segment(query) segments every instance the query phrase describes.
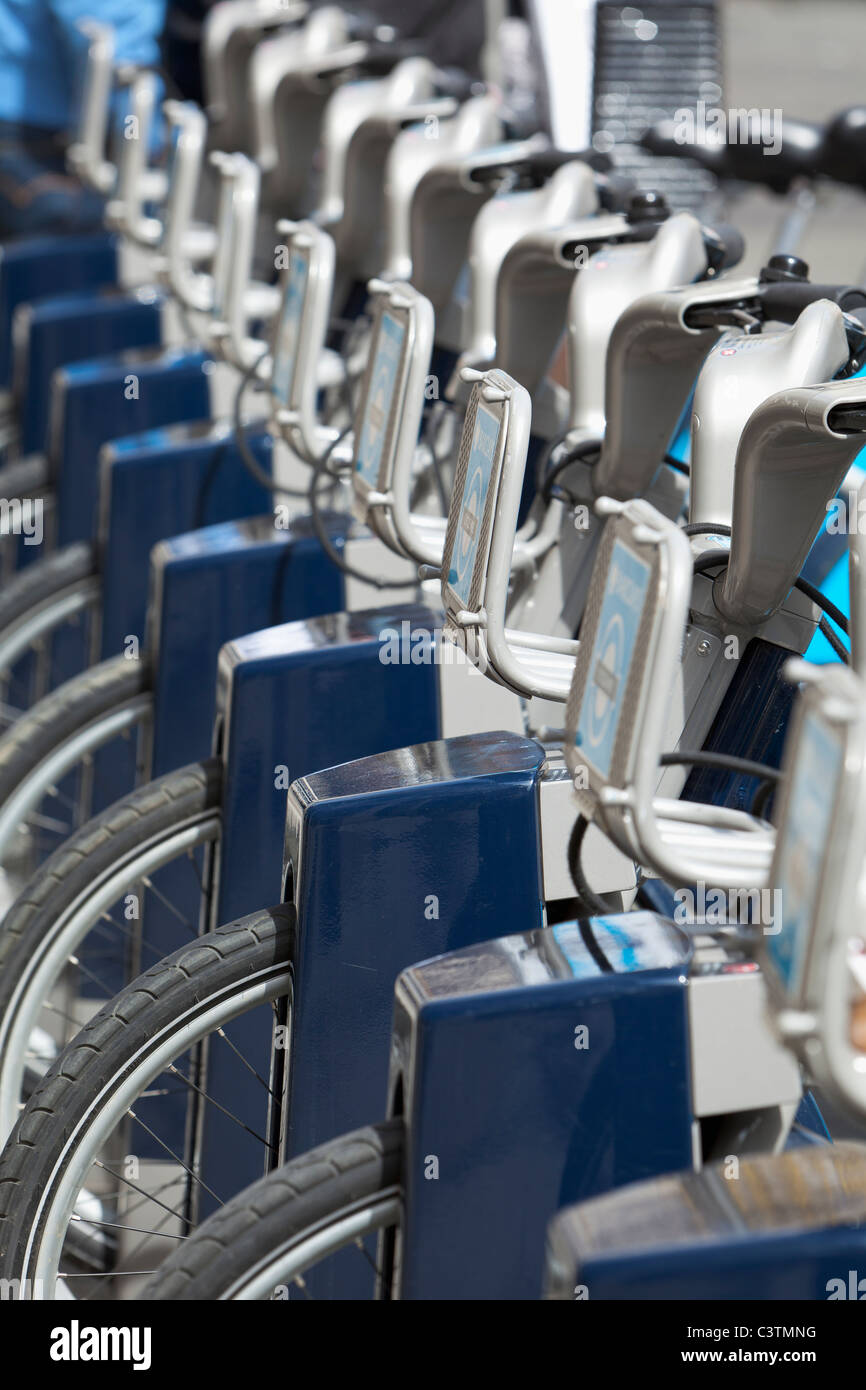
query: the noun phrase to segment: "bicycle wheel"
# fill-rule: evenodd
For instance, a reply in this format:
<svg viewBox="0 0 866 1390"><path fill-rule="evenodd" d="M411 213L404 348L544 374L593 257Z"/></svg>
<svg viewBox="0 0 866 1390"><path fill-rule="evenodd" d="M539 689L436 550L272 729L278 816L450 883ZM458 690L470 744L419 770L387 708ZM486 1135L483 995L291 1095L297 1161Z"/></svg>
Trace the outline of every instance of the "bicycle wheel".
<svg viewBox="0 0 866 1390"><path fill-rule="evenodd" d="M9 1134L37 1078L85 1021L85 1011L94 1012L115 990L92 988L99 977L123 972L120 984L136 976L140 968L140 924L147 919L149 893L165 898L164 884L152 877L168 864L190 859L197 899L206 878L192 856L200 846L213 845L220 835L222 764L216 757L184 768L137 789L72 835L29 882L0 925L0 1145ZM137 892L137 915L131 923L123 916L122 903L131 889ZM195 938L198 918L179 914L177 930ZM82 992L81 970L90 992Z"/></svg>
<svg viewBox="0 0 866 1390"><path fill-rule="evenodd" d="M28 875L66 837L81 826L91 815L90 778L95 754L120 737L127 741L151 719L152 707L149 664L121 656L108 660L59 687L14 723L0 739L0 862ZM136 774L138 760L130 756L129 780Z"/></svg>
<svg viewBox="0 0 866 1390"><path fill-rule="evenodd" d="M0 1278L13 1281L16 1299L54 1298L59 1279L78 1296L106 1297L107 1283L127 1295L144 1274L152 1275L169 1250L195 1227L196 1197L205 1192L219 1205L234 1192L216 1193L202 1177L195 1139L200 1108L211 1103L236 1122L240 1140L253 1146L262 1170L272 1158L282 1085L272 1076L268 1081L249 1065L229 1033L235 1020L248 1015L267 1029L269 1047L274 1015L285 1017L291 1001L295 912L289 904L251 915L200 937L144 973L90 1020L45 1076L31 1098L0 1158ZM245 1080L247 1116L237 1118L210 1090L207 1059L217 1047L230 1049ZM160 1103L172 1088L188 1100L187 1137L183 1154L160 1134ZM148 1137L165 1157L129 1177L129 1134ZM257 1128L248 1122L252 1096L262 1113Z"/></svg>
<svg viewBox="0 0 866 1390"><path fill-rule="evenodd" d="M375 1234L396 1232L400 1225L404 1127L399 1117L349 1133L304 1154L244 1190L201 1225L163 1265L140 1297L150 1301L272 1300L293 1284L305 1293L304 1273L339 1251ZM388 1270L383 1267L380 1274L387 1293Z"/></svg>
<svg viewBox="0 0 866 1390"><path fill-rule="evenodd" d="M78 629L76 648L84 664L90 641L90 626L101 597L101 585L94 548L85 542L66 547L24 569L5 582L0 600L0 720L9 725L51 688L54 640L63 628Z"/></svg>

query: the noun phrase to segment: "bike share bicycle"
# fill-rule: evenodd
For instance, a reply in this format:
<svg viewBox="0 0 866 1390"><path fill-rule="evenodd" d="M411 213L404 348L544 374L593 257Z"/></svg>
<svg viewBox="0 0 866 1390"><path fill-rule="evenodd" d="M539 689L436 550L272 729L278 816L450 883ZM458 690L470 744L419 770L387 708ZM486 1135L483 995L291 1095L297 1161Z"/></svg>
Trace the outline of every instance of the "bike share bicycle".
<svg viewBox="0 0 866 1390"><path fill-rule="evenodd" d="M337 800L338 809L345 815L345 802L351 802L352 798L347 794L349 785L347 778L354 776L364 788L364 795L358 798L359 802L365 801L370 802L370 792L375 784L371 782L369 775L359 777L360 767L342 769L338 769L332 774L320 774L318 778L308 779L302 786L311 790L304 790L303 800L313 806L314 802L309 802L310 792L319 783L327 790L329 779L334 782L337 789ZM293 1011L294 1047L292 1058L293 1081L291 1102L293 1106L298 1105L297 1084L298 1078L297 1074L298 1064L296 1060L296 1054L300 1051L298 1033L299 1004L302 1009L306 1003L309 1007L309 993L305 992L301 997L300 1002L296 997ZM507 544L513 545L514 528L516 524L516 514L520 490L520 481L519 474L516 479L513 474L508 480L508 490L509 504L505 511L510 513L510 527L505 523L505 535L508 536L510 529L511 541ZM503 650L500 637L496 636L494 642L494 636L498 631L498 626L495 622L488 625L488 639L491 643L490 654L494 669L498 669L501 673L504 660L513 659L513 652L508 656L503 657ZM327 885L322 885L316 875L310 880L308 871L306 878L303 869L297 874L299 886L301 890L297 899L299 911L302 915L307 899L304 894L304 888L308 897L311 888L317 892L321 892L323 887L327 889ZM812 497L812 511L801 519L807 533L810 528L813 535L817 531L823 511L823 505L818 506L816 498ZM285 914L275 914L264 916L252 927L253 931L263 931L265 922L271 922L271 930L279 931L281 926L286 927ZM301 833L301 846L309 854L322 852L321 847L317 848L312 841L312 826L316 823L308 821ZM382 871L383 861L383 825L381 813L381 806L378 807L380 813L376 820L378 855L377 867ZM789 554L785 557L790 572L788 577L795 576L802 559L801 549L803 537L799 535L798 540L799 544L797 552L793 557ZM498 542L500 548L497 551L497 538L495 528L491 543L492 567L495 573L496 566L501 560L503 542L501 533ZM535 777L530 776L528 788L525 784L522 795L525 805L528 799L534 801L535 791ZM327 1026L325 1030L329 1036L334 1035L334 1045L339 1045L338 1029L334 1027L335 1020L329 1018L325 1021ZM388 772L388 758L372 761L380 763L380 775L393 778L393 771ZM492 383L484 383L488 388L492 384L494 388L494 392L502 400L501 378L494 378ZM301 968L298 979L303 980L307 991L309 991L311 978L314 985L315 976L309 977L309 970L305 976ZM422 775L422 782L425 787L425 794L429 799L430 791L430 779L429 772ZM534 892L538 893L538 868L536 859L532 876L534 880ZM485 604L489 619L491 614L495 615L497 609L491 601ZM395 876L392 870L383 876L382 880L394 884ZM768 336L767 347L768 354L772 354L774 348L779 347ZM240 939L248 939L248 928L244 924L236 929L243 934ZM459 515L461 497L459 485L455 493L457 511ZM364 844L364 853L369 855L372 840L369 836ZM372 830L373 814L368 803L366 814ZM512 903L517 901L514 891L515 885L513 881L508 886L511 891ZM341 1067L345 1071L345 1049L338 1049L342 1058ZM369 1019L369 997L361 1002L366 1006L365 1013ZM825 488L834 481L825 477L821 485ZM525 835L525 842L534 842L535 836ZM841 315L839 309L834 309L831 314L838 315L841 327ZM501 785L498 789L500 805L503 800L502 793L503 789ZM376 942L377 952L381 953L382 941ZM100 1115L99 1123L105 1123L105 1116L103 1111ZM535 754L536 764L536 774L539 762L538 750ZM357 907L353 902L353 914L360 915ZM782 621L790 628L791 619L787 618ZM725 813L721 810L717 813L724 822ZM387 980L386 992L390 992L390 980ZM307 1118L302 1114L301 1123L308 1123ZM853 456L852 448L849 443L847 452ZM527 866L525 862L522 866L523 872L527 873ZM354 828L357 837L359 828L357 822ZM807 638L807 634L801 631L801 639ZM479 794L476 788L474 794L476 802ZM525 672L529 662L524 667L524 680L527 679ZM296 838L297 831L290 838L290 842ZM819 312L824 313L824 307L819 305ZM372 934L368 929L367 935L372 941ZM441 837L441 826L437 828L437 832ZM853 448L861 447L858 440ZM502 736L493 742L501 743ZM468 789L468 795L472 796L472 789ZM523 815L531 808L527 805ZM353 1079L357 1087L357 1074ZM327 817L324 821L324 827L327 828ZM411 807L411 800L407 804L407 809ZM560 684L561 698L564 693ZM462 608L458 610L457 617L462 612ZM501 514L497 509L497 520ZM568 663L559 662L560 667ZM543 660L540 655L535 661ZM456 519L453 529L456 533ZM679 532L673 532L679 539ZM469 438L473 437L469 429ZM405 842L402 847L405 854ZM534 850L531 859L535 859ZM519 742L525 745L525 741L521 740ZM362 943L355 942L356 947ZM476 752L479 746L476 741ZM330 987L333 989L333 978ZM524 774L528 769L524 766ZM344 803L341 808L338 803ZM530 910L527 902L526 909ZM780 597L784 598L784 591ZM413 881L417 881L416 874ZM384 1037L382 1043L384 1051ZM474 854L469 857L474 859ZM733 818L736 823L736 815ZM500 923L502 919L500 911ZM424 762L422 757L422 768ZM428 821L428 826L432 823ZM526 779L524 775L524 784Z"/></svg>
<svg viewBox="0 0 866 1390"><path fill-rule="evenodd" d="M513 675L515 670L513 645L507 641L503 642L503 634L498 631L494 648L494 660L493 665L501 679L503 675ZM544 648L535 648L530 644L528 650L531 656L527 660L526 651L522 653L522 660L517 662L521 673L518 679L517 688L521 688L520 682L528 680L527 671L537 680L539 675L538 664L541 660L540 656L532 657L533 651L541 652ZM551 658L547 663L548 670L542 670L541 684L544 693L550 694L551 667L555 675L557 668L562 668L568 664ZM513 534L510 543L501 542L502 545L508 544L508 549L500 549L499 555L501 563L503 555L510 555L510 548L513 544ZM492 383L486 383L488 390L495 392L501 388L501 381L497 380ZM471 515L477 521L481 513L470 508L467 510L467 516ZM468 525L464 526L461 523L461 534L464 535L472 531L472 527ZM566 650L553 653L553 656L562 656L568 658L571 654ZM555 693L559 694L561 690L561 683L554 679ZM658 454L664 446L663 440L653 462L658 463ZM849 345L846 343L844 355L847 361L849 354L848 349ZM736 306L739 312L743 313L743 308L741 304ZM806 326L810 329L815 316L813 316L813 320ZM810 365L814 365L814 358L810 358ZM465 619L466 615L465 610L460 610ZM382 506L381 502L373 505ZM533 670L533 662L537 663ZM475 636L483 635L476 632ZM536 694L534 688L531 693Z"/></svg>
<svg viewBox="0 0 866 1390"><path fill-rule="evenodd" d="M538 1297L546 1208L566 1202L568 1189L620 1184L626 1167L695 1168L689 1177L666 1177L585 1203L557 1218L551 1239L551 1297L820 1297L827 1271L855 1258L863 1238L849 1223L862 1212L862 1151L800 1143L775 1157L750 1157L783 1145L800 1090L800 1074L767 1019L762 977L740 930L679 926L649 912L605 913L487 942L410 967L397 980L387 1122L340 1138L290 1161L206 1222L152 1283L152 1298L283 1298L291 1281L315 1288L309 1269L371 1228L385 1232L378 1254L379 1293L386 1297ZM618 844L636 846L649 870L753 894L791 874L782 922L766 920L762 962L773 986L780 1031L820 1076L863 1105L854 1028L862 1005L861 948L838 913L840 881L822 854L836 839L814 838L816 797L823 811L821 829L859 804L863 707L858 676L796 663L790 677L808 681L788 753L787 788L777 833L761 818L664 797L663 749L682 718L682 633L690 618L690 589L706 586L686 536L645 503L604 502L608 519L569 699L566 754L581 813L596 817ZM854 381L777 394L753 412L737 455L751 481L739 489L739 503L759 501L759 521L783 504L792 526L817 529L817 499L846 469L862 442L864 388ZM792 556L777 549L760 575L735 531L718 601L725 620L749 618L783 602ZM832 893L838 911L823 919L823 952L809 949L810 902ZM791 448L816 491L810 505L792 497L785 475ZM815 774L828 757L849 793L838 803ZM677 1085L672 1078L684 1048L689 1060ZM725 1175L707 1162L725 1153ZM728 1179L735 1154L741 1183Z"/></svg>

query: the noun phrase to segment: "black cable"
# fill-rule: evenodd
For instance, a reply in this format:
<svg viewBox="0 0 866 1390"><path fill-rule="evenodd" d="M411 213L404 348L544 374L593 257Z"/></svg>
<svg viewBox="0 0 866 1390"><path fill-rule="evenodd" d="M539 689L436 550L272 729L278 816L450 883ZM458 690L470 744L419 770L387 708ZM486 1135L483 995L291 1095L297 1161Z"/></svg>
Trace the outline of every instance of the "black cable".
<svg viewBox="0 0 866 1390"><path fill-rule="evenodd" d="M672 766L682 764L687 764L697 767L716 768L775 782L779 781L782 776L781 771L768 765L734 755L717 752L700 750L679 750L662 754L659 761L661 766Z"/></svg>
<svg viewBox="0 0 866 1390"><path fill-rule="evenodd" d="M565 443L571 431L570 429L562 432L554 437L540 454L536 463L535 476L535 491L540 492L543 486L544 478L546 472L556 451Z"/></svg>
<svg viewBox="0 0 866 1390"><path fill-rule="evenodd" d="M693 569L695 574L701 574L715 567L721 567L721 571L727 568L728 560L728 551L711 550L704 552L693 560Z"/></svg>
<svg viewBox="0 0 866 1390"><path fill-rule="evenodd" d="M850 654L841 641L836 635L826 618L822 617L818 625L818 629L831 647L838 659L844 664L850 665Z"/></svg>
<svg viewBox="0 0 866 1390"><path fill-rule="evenodd" d="M731 527L723 524L695 523L690 523L682 528L683 534L688 537L704 534L717 535L725 537L731 537L732 533Z"/></svg>
<svg viewBox="0 0 866 1390"><path fill-rule="evenodd" d="M591 465L595 465L599 460L601 453L601 442L594 440L586 440L570 449L553 465L544 474L539 491L542 498L545 502L551 501L553 495L552 490L558 477L572 464L591 455L596 455L591 460ZM570 503L575 500L564 489L560 489L565 499Z"/></svg>
<svg viewBox="0 0 866 1390"><path fill-rule="evenodd" d="M663 463L686 476L690 476L690 466L686 461L677 459L668 452L663 457Z"/></svg>
<svg viewBox="0 0 866 1390"><path fill-rule="evenodd" d="M374 578L348 564L339 552L328 534L322 517L316 490L321 476L334 449L351 430L352 426L347 426L330 443L316 462L307 496L314 530L318 540L330 560L343 574L357 579L378 591L393 590L417 589L418 580L404 581L391 581Z"/></svg>
<svg viewBox="0 0 866 1390"><path fill-rule="evenodd" d="M430 437L437 419L441 419L446 412L456 413L462 409L456 402L443 397L436 400L427 414L422 433L422 440L430 450L433 474L443 514L447 517L450 509L450 499L442 470L442 463L448 452L444 454L437 453L434 442ZM438 418L436 412L437 405L439 407ZM409 504L412 510L412 499Z"/></svg>
<svg viewBox="0 0 866 1390"><path fill-rule="evenodd" d="M815 586L800 575L793 585L800 590L830 618L836 623L845 634L849 636L849 625L848 620L844 613Z"/></svg>
<svg viewBox="0 0 866 1390"><path fill-rule="evenodd" d="M590 823L586 817L579 815L575 822L568 842L567 855L569 870L576 893L580 916L607 915L610 911L610 905L592 889L585 877L581 863L582 844Z"/></svg>
<svg viewBox="0 0 866 1390"><path fill-rule="evenodd" d="M259 485L271 493L298 498L306 498L306 491L291 488L277 483L272 476L264 470L250 449L246 437L246 428L243 423L241 413L244 392L270 350L266 348L243 373L235 395L233 418L235 438L242 462Z"/></svg>
<svg viewBox="0 0 866 1390"><path fill-rule="evenodd" d="M777 784L767 777L756 790L750 809L751 814L757 818L766 819L765 812L772 796L776 789Z"/></svg>
<svg viewBox="0 0 866 1390"><path fill-rule="evenodd" d="M616 973L614 967L602 949L593 931L591 921L585 917L580 917L578 921L578 928L583 942L591 957L602 973Z"/></svg>
<svg viewBox="0 0 866 1390"><path fill-rule="evenodd" d="M783 777L782 771L769 765L727 754L702 750L698 752L680 751L663 754L659 760L662 767L687 763L694 767L716 768L739 773L745 776L760 778L760 784L755 793L750 810L752 815L760 816L776 787Z"/></svg>
<svg viewBox="0 0 866 1390"><path fill-rule="evenodd" d="M218 444L199 484L195 510L195 521L193 529L197 530L205 528L207 524L206 510L211 491L228 448L229 436L225 436Z"/></svg>

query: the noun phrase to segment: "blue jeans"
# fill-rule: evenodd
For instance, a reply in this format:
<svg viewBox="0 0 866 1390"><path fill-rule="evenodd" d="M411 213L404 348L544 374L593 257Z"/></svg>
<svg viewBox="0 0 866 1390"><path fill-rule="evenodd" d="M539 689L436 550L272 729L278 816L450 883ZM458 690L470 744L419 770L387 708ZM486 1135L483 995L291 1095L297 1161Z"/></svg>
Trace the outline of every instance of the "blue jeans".
<svg viewBox="0 0 866 1390"><path fill-rule="evenodd" d="M63 149L59 133L29 126L0 122L0 241L26 236L97 230L102 224L103 201L66 172Z"/></svg>

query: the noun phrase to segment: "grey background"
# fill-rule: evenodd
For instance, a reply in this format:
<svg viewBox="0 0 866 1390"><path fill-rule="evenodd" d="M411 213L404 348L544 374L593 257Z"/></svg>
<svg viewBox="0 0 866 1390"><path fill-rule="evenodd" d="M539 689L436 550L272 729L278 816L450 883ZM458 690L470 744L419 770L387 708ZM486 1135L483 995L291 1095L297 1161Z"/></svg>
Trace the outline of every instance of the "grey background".
<svg viewBox="0 0 866 1390"><path fill-rule="evenodd" d="M718 0L722 24L725 84L722 106L781 108L784 116L821 121L847 106L866 103L866 0ZM866 193L831 186L819 187L816 208L799 251L809 263L814 279L862 281L866 264ZM744 269L758 268L771 247L774 222L781 213L781 200L759 191L726 202L725 215L742 230L748 242Z"/></svg>

